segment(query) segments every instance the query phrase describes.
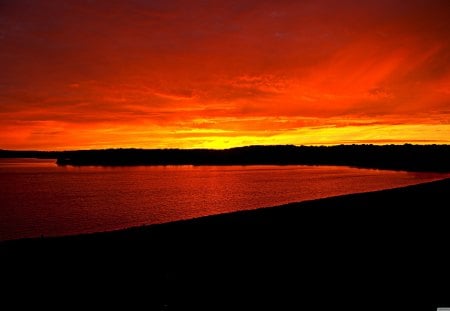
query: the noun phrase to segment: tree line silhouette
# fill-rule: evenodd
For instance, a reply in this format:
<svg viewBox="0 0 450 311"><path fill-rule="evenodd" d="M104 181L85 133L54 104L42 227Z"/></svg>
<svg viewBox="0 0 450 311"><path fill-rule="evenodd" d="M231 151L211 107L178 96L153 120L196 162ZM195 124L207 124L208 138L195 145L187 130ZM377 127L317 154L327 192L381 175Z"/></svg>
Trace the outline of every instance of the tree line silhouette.
<svg viewBox="0 0 450 311"><path fill-rule="evenodd" d="M210 149L115 149L64 151L59 152L53 151L49 152L33 151L14 151L0 150L0 157L18 157L57 158L57 165L67 165L80 166L89 165L112 166L149 165L290 165L294 164L315 165L341 165L370 168L418 171L450 172L450 145L416 145L406 144L404 145L349 145L327 146L299 146L289 145L255 146L240 147L222 150Z"/></svg>

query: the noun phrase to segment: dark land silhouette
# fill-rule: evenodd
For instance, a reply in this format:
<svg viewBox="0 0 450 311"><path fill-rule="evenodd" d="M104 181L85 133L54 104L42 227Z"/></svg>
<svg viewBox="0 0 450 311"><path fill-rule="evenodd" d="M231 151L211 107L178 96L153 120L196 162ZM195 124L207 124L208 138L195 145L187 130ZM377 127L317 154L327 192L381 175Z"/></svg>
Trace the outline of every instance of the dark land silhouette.
<svg viewBox="0 0 450 311"><path fill-rule="evenodd" d="M0 158L28 158L49 159L57 159L62 153L63 152L53 151L44 151L26 150L22 151L14 150L6 150L0 149Z"/></svg>
<svg viewBox="0 0 450 311"><path fill-rule="evenodd" d="M357 145L321 146L295 146L291 145L257 146L240 147L222 150L204 149L117 149L50 152L22 151L0 151L0 157L23 157L56 158L59 165L71 165L75 166L92 165L115 166L140 165L248 165L267 164L286 165L293 164L316 165L342 165L358 167L415 171L450 172L450 145L406 145Z"/></svg>
<svg viewBox="0 0 450 311"><path fill-rule="evenodd" d="M435 311L437 307L450 306L450 263L448 259L450 200L450 179L385 191L342 196L281 206L214 216L159 225L133 228L121 231L56 238L27 239L0 243L0 252L4 302L11 299L16 307L32 302L35 308L70 306L85 308L106 307L149 310L408 310ZM21 300L11 294L18 293Z"/></svg>

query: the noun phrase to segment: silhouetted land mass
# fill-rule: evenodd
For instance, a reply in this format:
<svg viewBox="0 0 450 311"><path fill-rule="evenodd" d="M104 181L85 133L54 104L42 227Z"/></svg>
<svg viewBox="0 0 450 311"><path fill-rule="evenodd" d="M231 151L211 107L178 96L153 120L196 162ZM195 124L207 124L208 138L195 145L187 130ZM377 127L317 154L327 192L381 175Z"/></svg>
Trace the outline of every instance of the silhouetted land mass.
<svg viewBox="0 0 450 311"><path fill-rule="evenodd" d="M115 307L121 309L160 310L406 310L435 311L437 307L450 306L450 262L448 258L449 236L450 179L392 190L342 196L282 206L208 217L159 225L146 226L113 232L57 238L28 239L0 243L0 252L3 288L2 300L14 299L14 306L20 309L22 303L33 303L34 308L67 305L78 307ZM21 294L19 300L11 292Z"/></svg>
<svg viewBox="0 0 450 311"><path fill-rule="evenodd" d="M0 149L0 158L31 158L52 159L56 159L61 156L62 152L54 151L33 151L31 150L27 151L5 150Z"/></svg>
<svg viewBox="0 0 450 311"><path fill-rule="evenodd" d="M383 146L373 145L306 146L281 145L267 146L255 146L241 147L222 150L206 149L121 149L87 150L53 152L31 151L16 151L0 150L0 158L13 157L56 158L58 165L65 165L82 166L86 165L109 166L154 165L261 165L267 164L276 165L341 165L370 168L417 171L450 172L450 145L406 145L387 145Z"/></svg>
<svg viewBox="0 0 450 311"><path fill-rule="evenodd" d="M22 157L57 158L58 165L69 165L78 166L89 165L112 166L147 165L254 165L263 164L287 165L291 164L308 165L341 165L370 168L418 171L450 172L450 145L406 145L388 145L384 146L366 145L310 146L277 145L273 146L254 146L234 148L222 150L204 149L123 149L89 150L54 152L22 151L0 151L0 157Z"/></svg>

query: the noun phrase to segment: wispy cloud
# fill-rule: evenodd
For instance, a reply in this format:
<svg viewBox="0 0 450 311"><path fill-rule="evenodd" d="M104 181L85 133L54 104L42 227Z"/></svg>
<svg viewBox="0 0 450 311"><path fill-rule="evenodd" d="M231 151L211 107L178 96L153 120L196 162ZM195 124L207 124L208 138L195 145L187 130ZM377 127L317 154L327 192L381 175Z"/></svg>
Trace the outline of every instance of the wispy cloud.
<svg viewBox="0 0 450 311"><path fill-rule="evenodd" d="M102 146L186 147L203 146L215 147L259 143L281 143L416 142L450 142L448 135L450 114L450 5L448 1L353 0L283 1L230 1L196 2L180 0L158 1L24 1L4 0L0 12L0 148L22 148L57 149Z"/></svg>

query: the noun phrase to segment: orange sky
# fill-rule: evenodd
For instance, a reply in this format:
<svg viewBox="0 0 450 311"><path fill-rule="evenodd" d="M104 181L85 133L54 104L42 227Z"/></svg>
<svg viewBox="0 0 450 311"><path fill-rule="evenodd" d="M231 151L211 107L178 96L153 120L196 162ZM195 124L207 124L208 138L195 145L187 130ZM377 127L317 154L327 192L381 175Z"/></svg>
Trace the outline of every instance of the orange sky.
<svg viewBox="0 0 450 311"><path fill-rule="evenodd" d="M204 147L218 148L257 144L423 143L450 143L450 2L446 0L352 0L283 1L239 0L200 1L144 0L111 1L77 0L70 1L2 0L0 4L0 148L54 150L117 147L179 147L183 148Z"/></svg>

